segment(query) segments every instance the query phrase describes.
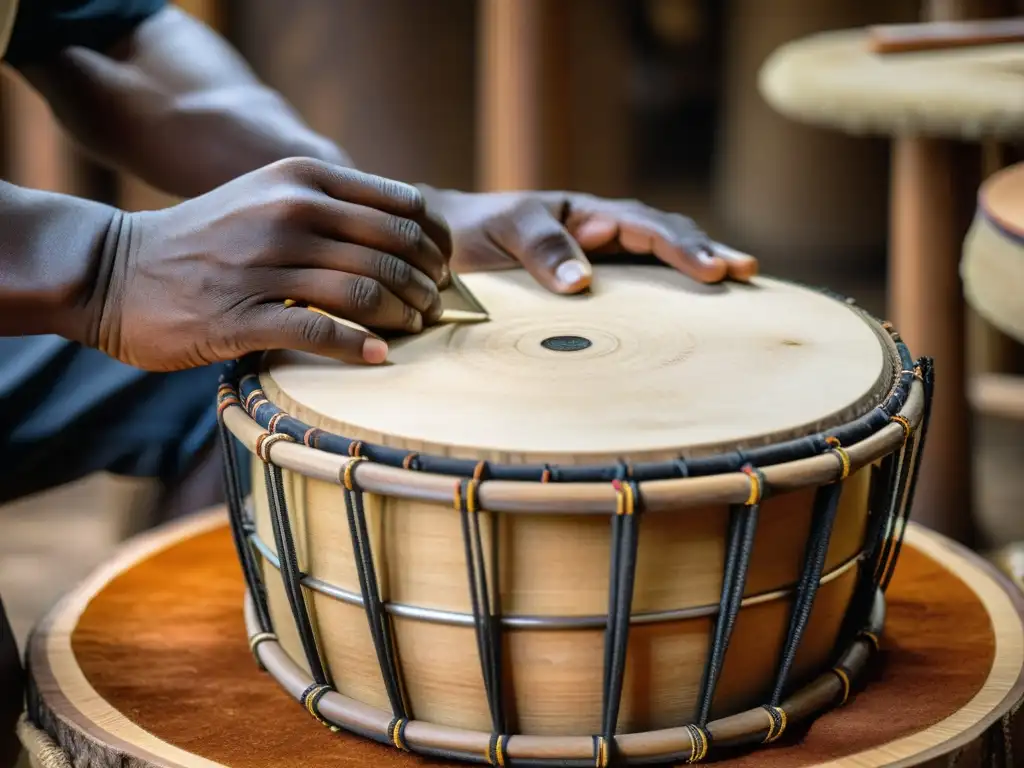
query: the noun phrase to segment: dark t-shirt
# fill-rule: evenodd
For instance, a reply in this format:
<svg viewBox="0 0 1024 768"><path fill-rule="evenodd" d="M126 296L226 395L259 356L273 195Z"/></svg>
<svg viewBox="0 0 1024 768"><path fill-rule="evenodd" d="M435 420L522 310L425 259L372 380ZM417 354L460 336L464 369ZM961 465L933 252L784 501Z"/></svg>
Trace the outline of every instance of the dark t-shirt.
<svg viewBox="0 0 1024 768"><path fill-rule="evenodd" d="M133 28L166 5L166 0L20 0L12 35L4 59L13 66L18 67L42 61L67 47L78 46L99 50L106 48L128 33Z"/></svg>

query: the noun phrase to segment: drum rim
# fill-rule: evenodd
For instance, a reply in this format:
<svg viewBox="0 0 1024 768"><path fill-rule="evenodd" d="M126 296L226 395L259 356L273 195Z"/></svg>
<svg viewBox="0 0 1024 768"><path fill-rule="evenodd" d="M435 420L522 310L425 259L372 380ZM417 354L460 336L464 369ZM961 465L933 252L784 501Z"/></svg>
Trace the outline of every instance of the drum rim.
<svg viewBox="0 0 1024 768"><path fill-rule="evenodd" d="M689 447L678 448L678 457L668 461L610 462L574 465L510 463L446 457L436 453L419 452L346 437L313 426L285 411L267 398L259 378L264 352L252 353L230 363L220 380L217 398L219 414L237 406L266 433L279 436L273 441L285 440L336 456L368 458L374 464L426 474L499 480L565 483L607 482L628 478L638 481L665 480L672 478L705 477L740 471L744 466L763 467L806 459L865 440L886 427L894 415L902 415L915 377L920 379L920 360L913 360L908 347L890 323L880 320L850 299L824 288L811 288L792 281L778 281L802 287L835 300L860 316L877 336L894 370L888 395L873 408L857 418L803 436L761 444L746 449L722 451L690 458L684 456Z"/></svg>
<svg viewBox="0 0 1024 768"><path fill-rule="evenodd" d="M453 489L470 477L477 487L479 505L491 512L542 514L574 514L615 514L618 497L616 483L627 478L643 485L642 503L646 512L675 511L715 503L743 503L755 492L784 492L835 482L898 449L924 421L931 384L931 363L926 357L912 362L908 349L891 326L885 324L900 352L903 367L887 401L851 424L865 434L849 444L836 437L838 429L769 447L797 451L773 463L759 463L760 454L754 451L723 454L698 462L674 461L651 466L619 464L594 467L574 467L571 479L551 472L551 467L494 464L436 457L436 467L414 453L401 451L388 457L361 443L348 443L349 454L311 446L291 435L309 435L309 428L252 391L243 399L235 386L240 378L237 366L225 374L218 390L218 412L225 438L232 436L262 461L310 478L344 486L350 483L366 492L402 499L448 504L453 502ZM762 475L766 488L755 488L754 470Z"/></svg>
<svg viewBox="0 0 1024 768"><path fill-rule="evenodd" d="M884 594L878 589L867 624L854 637L833 666L778 704L783 718L780 730L767 707L756 707L708 722L703 731L717 749L741 748L773 743L791 725L803 723L845 703L855 686L864 678L878 649L886 612ZM402 736L395 737L393 714L331 690L318 697L314 715L327 727L425 756L471 763L496 763L491 762L491 733L437 725L426 721L412 720L402 723ZM701 743L686 726L615 735L616 751L631 765L671 761L700 762L711 745ZM546 736L511 734L503 743L504 755L516 765L554 766L594 765L597 746L596 736ZM251 593L247 589L244 606L245 624L257 663L270 674L284 691L301 702L315 685L311 677L294 662L276 638L261 633Z"/></svg>
<svg viewBox="0 0 1024 768"><path fill-rule="evenodd" d="M305 365L300 361L279 366L278 351L269 351L253 370L258 376L259 388L278 409L318 427L321 433L401 449L415 449L419 455L498 460L511 464L543 464L568 468L614 462L624 458L634 464L675 460L679 456L702 457L740 449L745 450L776 444L831 430L862 416L878 405L892 388L900 368L899 353L890 334L883 329L881 321L835 292L795 281L762 275L750 284L755 294L768 293L818 304L818 308L854 326L880 357L864 370L871 373L871 386L848 391L849 398L830 401L828 409L805 413L783 409L787 417L751 430L737 429L734 434L710 434L690 439L685 434L628 440L630 448L606 435L596 443L570 445L556 441L494 438L485 431L472 437L458 429L455 435L430 430L366 418L358 412L358 395L338 412L327 402L314 403L301 386ZM613 258L596 268L625 268L625 277L639 276L652 280L654 272L675 272L662 263ZM325 388L344 392L350 376L341 369L335 383ZM519 269L513 285L522 287L524 282L546 294ZM800 381L825 382L831 374L821 370L816 376L801 375ZM641 419L658 418L657 411L644 410L634 415ZM710 308L720 299L726 309L730 306L725 297L708 299ZM748 293L742 288L725 290L726 294ZM388 400L388 410L402 402ZM806 387L788 387L792 394ZM385 377L374 390L388 384ZM356 390L364 389L355 378ZM785 375L775 383L784 384Z"/></svg>
<svg viewBox="0 0 1024 768"><path fill-rule="evenodd" d="M994 190L998 189L1001 185L1024 175L1024 162L1006 167L996 172L983 182L977 194L977 214L995 228L999 234L1019 245L1024 245L1024 224L1014 223L996 211L991 201L991 196Z"/></svg>

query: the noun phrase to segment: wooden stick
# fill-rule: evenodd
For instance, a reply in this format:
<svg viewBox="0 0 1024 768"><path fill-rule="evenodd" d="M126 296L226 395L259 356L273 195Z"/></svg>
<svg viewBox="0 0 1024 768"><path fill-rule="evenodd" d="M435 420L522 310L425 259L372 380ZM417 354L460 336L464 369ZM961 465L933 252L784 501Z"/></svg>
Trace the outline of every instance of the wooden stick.
<svg viewBox="0 0 1024 768"><path fill-rule="evenodd" d="M988 20L935 22L895 25L876 25L868 28L868 49L875 53L886 54L936 50L1024 42L1024 18L1009 18Z"/></svg>

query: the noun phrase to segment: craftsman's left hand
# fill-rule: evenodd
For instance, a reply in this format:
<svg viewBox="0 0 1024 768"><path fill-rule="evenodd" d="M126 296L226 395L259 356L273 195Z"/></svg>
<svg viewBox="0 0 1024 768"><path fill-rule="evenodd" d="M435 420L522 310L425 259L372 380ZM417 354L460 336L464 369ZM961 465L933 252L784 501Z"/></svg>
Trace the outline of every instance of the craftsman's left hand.
<svg viewBox="0 0 1024 768"><path fill-rule="evenodd" d="M699 282L716 283L727 278L744 282L757 273L758 262L752 257L719 248L690 219L678 214L661 212L636 201L603 199L584 194L555 192L469 193L424 189L431 204L448 222L453 238L452 271L461 272L495 270L523 266L543 285L556 293L576 293L589 287L593 273L588 255L623 252L654 256Z"/></svg>

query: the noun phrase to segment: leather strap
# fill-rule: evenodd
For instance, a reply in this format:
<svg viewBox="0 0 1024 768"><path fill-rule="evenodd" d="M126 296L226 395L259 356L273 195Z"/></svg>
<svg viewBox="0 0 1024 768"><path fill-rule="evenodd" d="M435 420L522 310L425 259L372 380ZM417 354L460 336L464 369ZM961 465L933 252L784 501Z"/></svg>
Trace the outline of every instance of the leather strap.
<svg viewBox="0 0 1024 768"><path fill-rule="evenodd" d="M18 5L18 0L0 0L0 59L3 56L9 43L15 21Z"/></svg>

